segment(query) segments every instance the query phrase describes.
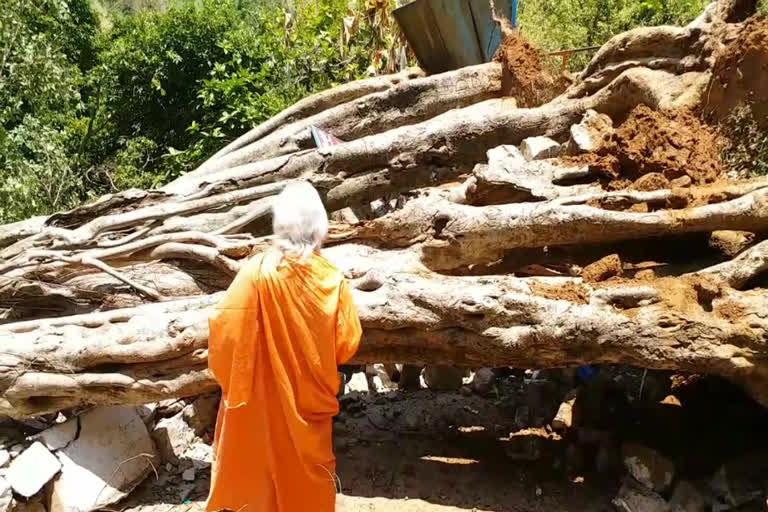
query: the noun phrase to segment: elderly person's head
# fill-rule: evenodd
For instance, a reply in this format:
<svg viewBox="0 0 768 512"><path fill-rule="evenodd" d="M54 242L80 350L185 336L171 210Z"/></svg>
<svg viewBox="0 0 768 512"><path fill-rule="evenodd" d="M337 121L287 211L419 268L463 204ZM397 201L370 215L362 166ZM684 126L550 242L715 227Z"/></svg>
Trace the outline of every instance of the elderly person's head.
<svg viewBox="0 0 768 512"><path fill-rule="evenodd" d="M277 196L273 204L273 229L276 247L287 257L293 257L303 260L307 259L312 253L320 248L327 235L328 229L328 222L327 213L318 193L308 182L290 184Z"/></svg>

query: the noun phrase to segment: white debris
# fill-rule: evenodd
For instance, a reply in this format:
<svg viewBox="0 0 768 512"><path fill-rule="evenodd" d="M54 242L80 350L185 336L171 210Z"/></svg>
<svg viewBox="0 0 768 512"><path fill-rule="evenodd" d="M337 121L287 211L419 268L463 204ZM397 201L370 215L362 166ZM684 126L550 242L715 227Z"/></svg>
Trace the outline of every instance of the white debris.
<svg viewBox="0 0 768 512"><path fill-rule="evenodd" d="M61 470L61 462L40 442L35 442L26 450L19 455L11 464L7 477L14 491L24 497L28 498L34 495Z"/></svg>
<svg viewBox="0 0 768 512"><path fill-rule="evenodd" d="M7 466L11 459L11 458L10 454L8 450L0 450L0 468L3 468Z"/></svg>
<svg viewBox="0 0 768 512"><path fill-rule="evenodd" d="M155 442L161 458L162 462L169 462L175 465L179 464L181 459L196 437L194 430L185 422L182 411L176 415L170 418L165 418L159 421L152 433L152 438Z"/></svg>
<svg viewBox="0 0 768 512"><path fill-rule="evenodd" d="M11 508L13 504L13 493L12 488L9 482L5 478L0 478L0 512L8 512Z"/></svg>
<svg viewBox="0 0 768 512"><path fill-rule="evenodd" d="M538 160L557 157L561 151L561 145L557 142L550 138L541 136L527 138L520 144L520 151L527 160Z"/></svg>
<svg viewBox="0 0 768 512"><path fill-rule="evenodd" d="M349 381L347 382L346 387L346 393L355 392L368 393L369 389L366 374L365 372L358 372L353 374Z"/></svg>
<svg viewBox="0 0 768 512"><path fill-rule="evenodd" d="M196 473L194 468L190 468L190 469L185 470L182 475L182 479L189 482L194 481L196 477Z"/></svg>
<svg viewBox="0 0 768 512"><path fill-rule="evenodd" d="M103 407L92 410L80 417L80 433L78 438L58 453L62 464L61 475L53 483L50 512L67 512L74 511L85 512L102 508L120 500L133 490L152 470L151 460L155 457L154 446L144 423L134 407Z"/></svg>

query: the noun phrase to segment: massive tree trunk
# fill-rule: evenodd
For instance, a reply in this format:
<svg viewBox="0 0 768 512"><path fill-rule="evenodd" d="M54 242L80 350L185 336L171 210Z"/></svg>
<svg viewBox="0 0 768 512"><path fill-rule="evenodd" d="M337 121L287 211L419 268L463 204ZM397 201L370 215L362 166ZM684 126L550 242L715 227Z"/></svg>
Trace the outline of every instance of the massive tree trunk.
<svg viewBox="0 0 768 512"><path fill-rule="evenodd" d="M756 399L768 405L768 348L764 316L768 293L758 285L768 262L768 242L740 246L729 261L708 246L710 233L725 230L749 231L752 244L768 229L768 181L697 183L666 180L662 174L624 186L608 183L595 161L611 156L611 145L567 159L525 162L514 147L529 137L548 135L565 144L583 118L604 114L620 125L641 104L661 113L700 105L720 46L743 26L730 22L732 10L712 6L688 27L643 28L619 36L608 42L574 84L549 104L517 109L516 90L504 90L505 75L518 71L513 62L490 63L426 78L416 71L357 82L309 98L231 143L202 166L157 191L126 190L67 212L0 227L0 413L22 418L90 404L139 403L199 393L215 387L206 369L207 315L246 258L269 247L270 201L289 182L307 179L319 189L329 210L351 207L367 216L354 222L332 222L326 254L351 281L365 332L357 362L406 362L472 366L562 367L589 363L616 363L722 375L744 384ZM326 128L349 141L328 148L311 149L308 126ZM702 144L695 140L671 144L690 155Z"/></svg>

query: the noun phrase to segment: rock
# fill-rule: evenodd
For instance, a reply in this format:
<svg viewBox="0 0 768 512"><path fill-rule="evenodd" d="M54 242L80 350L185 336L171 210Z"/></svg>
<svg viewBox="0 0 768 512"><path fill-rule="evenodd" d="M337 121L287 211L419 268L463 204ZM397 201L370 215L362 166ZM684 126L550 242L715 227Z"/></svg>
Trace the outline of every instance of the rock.
<svg viewBox="0 0 768 512"><path fill-rule="evenodd" d="M370 365L367 364L365 372L368 383L368 389L380 393L388 392L397 388L397 384L392 381L391 377L391 373L394 368L388 367L390 366L379 363Z"/></svg>
<svg viewBox="0 0 768 512"><path fill-rule="evenodd" d="M186 402L182 400L178 399L169 399L157 403L156 409L156 413L158 417L163 418L169 418L179 413L186 406Z"/></svg>
<svg viewBox="0 0 768 512"><path fill-rule="evenodd" d="M161 462L169 462L175 465L179 464L181 457L195 440L195 432L186 422L183 417L183 413L180 413L170 418L163 418L157 424L151 435L156 444Z"/></svg>
<svg viewBox="0 0 768 512"><path fill-rule="evenodd" d="M189 482L194 481L196 477L196 473L194 468L192 468L185 470L182 474L182 479Z"/></svg>
<svg viewBox="0 0 768 512"><path fill-rule="evenodd" d="M768 478L768 452L763 451L754 453L729 461L717 470L710 483L710 487L720 501L732 507L742 506L763 496Z"/></svg>
<svg viewBox="0 0 768 512"><path fill-rule="evenodd" d="M475 372L471 382L471 388L476 394L485 395L491 393L494 389L496 381L496 374L492 368L481 368Z"/></svg>
<svg viewBox="0 0 768 512"><path fill-rule="evenodd" d="M712 232L710 236L709 243L710 247L719 251L725 256L729 258L733 258L740 253L755 243L755 234L750 232L740 231L733 231L722 230Z"/></svg>
<svg viewBox="0 0 768 512"><path fill-rule="evenodd" d="M526 160L537 160L557 157L561 152L561 145L550 138L542 136L525 138L520 145L520 151Z"/></svg>
<svg viewBox="0 0 768 512"><path fill-rule="evenodd" d="M677 483L670 498L669 503L674 512L709 512L712 508L712 500L701 491L698 486L691 482L683 480Z"/></svg>
<svg viewBox="0 0 768 512"><path fill-rule="evenodd" d="M404 364L402 367L398 384L399 389L409 391L419 390L421 387L420 378L423 367L416 365Z"/></svg>
<svg viewBox="0 0 768 512"><path fill-rule="evenodd" d="M611 440L604 440L599 445L595 457L595 467L598 472L603 473L611 473L618 472L622 466L621 453L618 443Z"/></svg>
<svg viewBox="0 0 768 512"><path fill-rule="evenodd" d="M211 446L203 442L195 442L193 446L186 451L184 455L185 459L190 460L194 468L199 469L209 468L212 463L212 459L213 451Z"/></svg>
<svg viewBox="0 0 768 512"><path fill-rule="evenodd" d="M346 393L358 392L363 393L368 393L369 391L368 381L365 372L359 372L352 375L346 385Z"/></svg>
<svg viewBox="0 0 768 512"><path fill-rule="evenodd" d="M4 478L0 478L0 512L8 512L11 508L13 504L13 491L11 486L9 482Z"/></svg>
<svg viewBox="0 0 768 512"><path fill-rule="evenodd" d="M195 432L199 436L214 429L217 419L220 400L220 394L217 392L203 395L198 397L191 403L184 407L182 414L185 421Z"/></svg>
<svg viewBox="0 0 768 512"><path fill-rule="evenodd" d="M0 450L0 468L2 468L6 467L9 463L11 459L11 458L10 454L8 450Z"/></svg>
<svg viewBox="0 0 768 512"><path fill-rule="evenodd" d="M15 492L24 497L29 498L41 490L61 469L61 462L40 442L35 442L18 456L11 464L7 476L9 482Z"/></svg>
<svg viewBox="0 0 768 512"><path fill-rule="evenodd" d="M37 440L43 443L49 450L53 451L61 449L65 447L74 440L77 434L78 422L78 418L74 418L59 424L58 424L32 437L33 440Z"/></svg>
<svg viewBox="0 0 768 512"><path fill-rule="evenodd" d="M626 477L617 495L613 502L613 504L618 511L625 512L672 512L668 503L657 493L640 484L630 477Z"/></svg>
<svg viewBox="0 0 768 512"><path fill-rule="evenodd" d="M18 443L18 444L13 445L9 450L9 451L11 458L15 458L19 456L24 450L25 448L23 444Z"/></svg>
<svg viewBox="0 0 768 512"><path fill-rule="evenodd" d="M634 278L638 280L652 280L656 278L656 273L654 269L648 268L650 269L642 269L635 273Z"/></svg>
<svg viewBox="0 0 768 512"><path fill-rule="evenodd" d="M573 425L573 406L577 398L578 390L574 389L567 394L560 405L556 414L551 423L553 430L560 431L568 429Z"/></svg>
<svg viewBox="0 0 768 512"><path fill-rule="evenodd" d="M460 392L463 396L468 397L472 395L473 393L472 389L470 386L464 385L460 390Z"/></svg>
<svg viewBox="0 0 768 512"><path fill-rule="evenodd" d="M420 428L424 422L424 415L422 410L416 408L410 407L405 410L402 418L404 426L408 430L416 430Z"/></svg>
<svg viewBox="0 0 768 512"><path fill-rule="evenodd" d="M441 366L427 365L424 371L424 380L427 387L432 390L455 391L459 390L463 384L463 378L464 370L460 368L445 366Z"/></svg>
<svg viewBox="0 0 768 512"><path fill-rule="evenodd" d="M151 473L155 449L146 426L134 407L99 407L80 416L80 432L78 438L58 452L62 465L61 474L53 483L50 502L50 512L89 511L103 508L122 499Z"/></svg>
<svg viewBox="0 0 768 512"><path fill-rule="evenodd" d="M630 474L638 481L650 489L661 492L668 488L674 477L675 471L675 467L673 462L654 450L645 446L633 443L625 443L622 447L622 456L626 467Z"/></svg>
<svg viewBox="0 0 768 512"><path fill-rule="evenodd" d="M591 152L596 152L600 150L607 144L611 142L613 135L613 124L611 118L604 114L600 114L593 110L588 110L579 124L572 125L570 129L570 138L566 145L566 149L568 154L574 155Z"/></svg>
<svg viewBox="0 0 768 512"><path fill-rule="evenodd" d="M623 270L621 260L617 254L611 254L583 268L581 276L584 282L599 282L604 281L613 277L622 276Z"/></svg>
<svg viewBox="0 0 768 512"><path fill-rule="evenodd" d="M136 407L137 412L144 422L148 429L151 429L157 416L157 404L144 404Z"/></svg>

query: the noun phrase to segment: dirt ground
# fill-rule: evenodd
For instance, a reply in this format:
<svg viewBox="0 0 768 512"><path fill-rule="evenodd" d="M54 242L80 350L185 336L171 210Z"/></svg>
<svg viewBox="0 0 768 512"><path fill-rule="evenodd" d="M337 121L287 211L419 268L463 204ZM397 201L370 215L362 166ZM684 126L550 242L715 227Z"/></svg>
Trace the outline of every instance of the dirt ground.
<svg viewBox="0 0 768 512"><path fill-rule="evenodd" d="M334 446L337 457L337 473L341 487L336 510L345 512L382 511L440 512L455 511L520 512L610 511L624 475L618 446L624 441L640 442L663 453L676 463L678 477L703 482L725 461L768 449L764 433L768 425L767 415L738 389L719 380L653 372L643 376L642 370L601 370L601 379L581 384L580 397L572 413L577 427L555 433L550 425L561 401L574 384L573 372L564 376L556 371L543 372L532 379L515 373L499 379L491 392L484 396L464 392L400 391L369 395L353 393L341 397L341 413L334 421ZM198 467L193 481L184 481L178 467L157 467L157 474L146 481L116 510L136 512L202 512L210 481L208 461L194 460L186 466ZM730 510L750 511L766 510L764 502Z"/></svg>

